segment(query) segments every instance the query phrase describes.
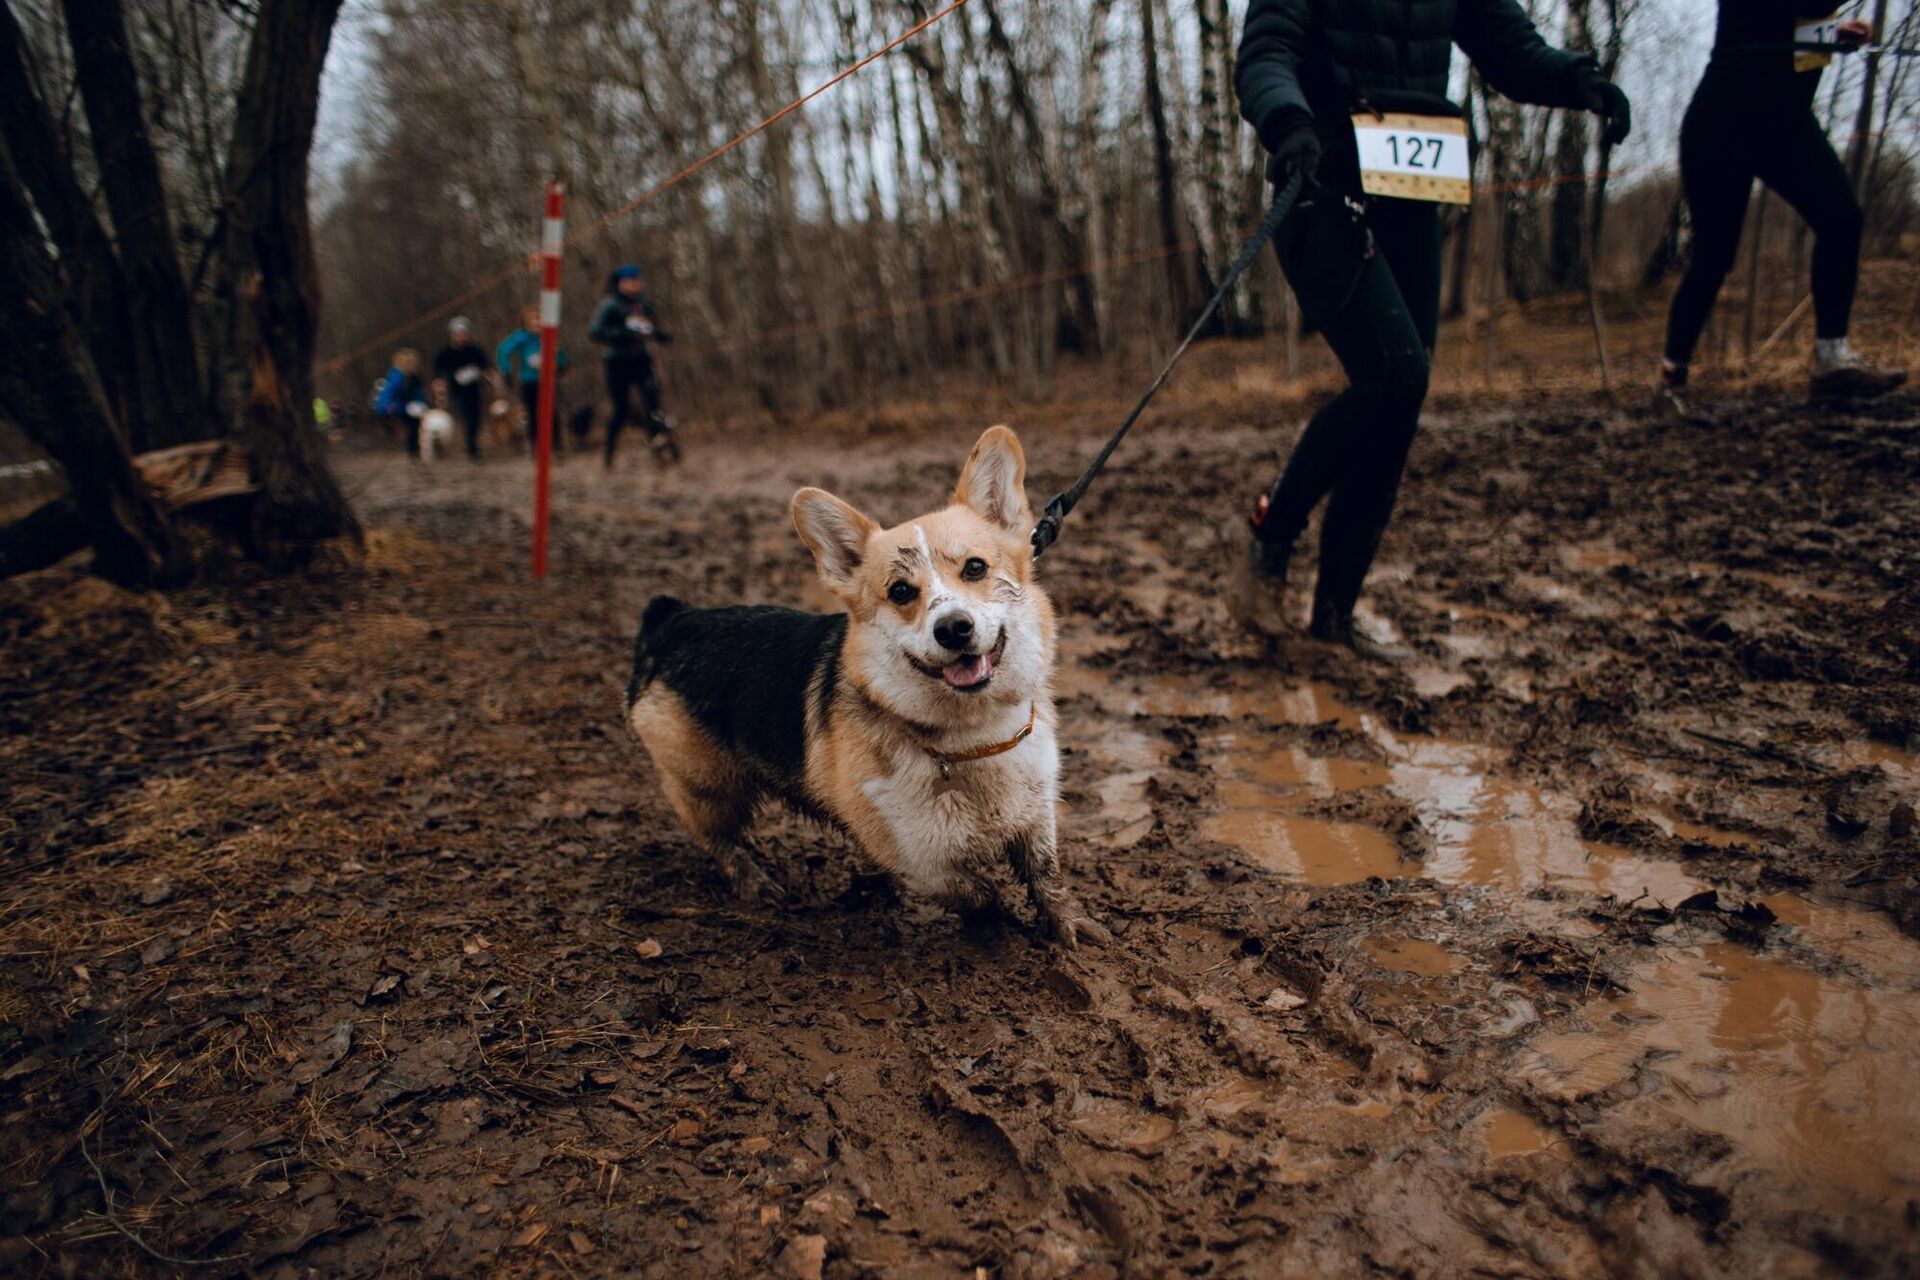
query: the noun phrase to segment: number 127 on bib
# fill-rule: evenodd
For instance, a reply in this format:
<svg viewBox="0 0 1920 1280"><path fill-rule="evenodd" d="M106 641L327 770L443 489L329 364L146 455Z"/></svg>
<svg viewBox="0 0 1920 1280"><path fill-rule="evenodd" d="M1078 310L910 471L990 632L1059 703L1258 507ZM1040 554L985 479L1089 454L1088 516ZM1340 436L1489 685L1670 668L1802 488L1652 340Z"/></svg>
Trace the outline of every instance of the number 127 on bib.
<svg viewBox="0 0 1920 1280"><path fill-rule="evenodd" d="M1464 121L1443 116L1390 115L1379 117L1364 112L1353 119L1363 191L1370 195L1460 204L1471 203L1470 166Z"/></svg>

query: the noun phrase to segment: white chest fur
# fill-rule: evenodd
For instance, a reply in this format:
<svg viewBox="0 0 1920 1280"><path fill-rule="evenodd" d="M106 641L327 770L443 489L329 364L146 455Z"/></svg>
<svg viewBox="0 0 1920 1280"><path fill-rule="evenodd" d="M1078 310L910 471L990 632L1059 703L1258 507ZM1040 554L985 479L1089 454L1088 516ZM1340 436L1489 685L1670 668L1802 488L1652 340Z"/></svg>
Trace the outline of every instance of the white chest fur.
<svg viewBox="0 0 1920 1280"><path fill-rule="evenodd" d="M890 769L862 784L863 795L875 806L892 838L900 874L908 881L940 881L954 864L999 855L1011 839L1052 820L1058 793L1059 763L1057 740L1052 725L1041 721L1027 739L1003 755L953 764L945 779L937 762L923 752L901 751L890 763Z"/></svg>

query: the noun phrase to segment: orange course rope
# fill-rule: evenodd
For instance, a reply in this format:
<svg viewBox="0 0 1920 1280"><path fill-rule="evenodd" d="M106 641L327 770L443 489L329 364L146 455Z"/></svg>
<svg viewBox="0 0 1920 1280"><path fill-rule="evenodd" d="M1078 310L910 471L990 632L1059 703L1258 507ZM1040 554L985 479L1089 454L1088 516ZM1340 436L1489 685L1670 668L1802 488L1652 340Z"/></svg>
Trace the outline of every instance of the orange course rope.
<svg viewBox="0 0 1920 1280"><path fill-rule="evenodd" d="M969 0L956 0L751 127L680 170L652 188L565 238L563 247L570 246L633 212L797 111L963 7ZM517 262L489 276L455 296L371 340L326 361L322 368L334 373L349 363L409 334L420 325L450 313L524 271L524 262Z"/></svg>

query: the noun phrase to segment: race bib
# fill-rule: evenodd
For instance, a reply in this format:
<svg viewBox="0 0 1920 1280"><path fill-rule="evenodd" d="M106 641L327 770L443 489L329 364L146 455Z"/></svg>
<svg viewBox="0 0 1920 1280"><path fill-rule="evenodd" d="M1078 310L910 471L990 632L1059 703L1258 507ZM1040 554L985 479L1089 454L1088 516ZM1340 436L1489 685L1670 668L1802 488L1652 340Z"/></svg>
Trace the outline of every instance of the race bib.
<svg viewBox="0 0 1920 1280"><path fill-rule="evenodd" d="M1465 121L1443 116L1388 113L1382 117L1364 111L1353 116L1363 191L1370 195L1469 205L1472 197Z"/></svg>
<svg viewBox="0 0 1920 1280"><path fill-rule="evenodd" d="M478 381L479 371L476 366L468 365L457 370L454 376L456 383L463 385L470 385Z"/></svg>
<svg viewBox="0 0 1920 1280"><path fill-rule="evenodd" d="M1838 43L1840 19L1836 14L1821 19L1796 26L1794 33L1795 46L1807 44L1833 45ZM1794 56L1794 71L1799 72L1820 70L1831 63L1832 53L1797 49Z"/></svg>
<svg viewBox="0 0 1920 1280"><path fill-rule="evenodd" d="M539 353L536 351L528 354L525 359L526 367L530 369L539 369L541 362L541 358Z"/></svg>

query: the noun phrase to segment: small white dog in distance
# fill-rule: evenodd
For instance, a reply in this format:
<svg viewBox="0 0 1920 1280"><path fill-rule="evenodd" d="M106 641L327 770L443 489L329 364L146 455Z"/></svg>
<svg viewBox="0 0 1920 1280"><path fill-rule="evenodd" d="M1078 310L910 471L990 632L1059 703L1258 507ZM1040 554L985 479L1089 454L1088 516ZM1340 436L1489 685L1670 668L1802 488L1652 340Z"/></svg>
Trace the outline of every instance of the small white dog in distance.
<svg viewBox="0 0 1920 1280"><path fill-rule="evenodd" d="M420 426L420 455L424 461L435 461L451 446L455 429L455 421L452 414L445 409L433 408L423 414Z"/></svg>
<svg viewBox="0 0 1920 1280"><path fill-rule="evenodd" d="M802 488L791 501L796 528L846 612L824 615L766 606L696 608L662 595L644 610L627 699L629 726L648 750L670 804L697 842L713 854L737 891L778 897L779 891L740 841L758 800L769 796L836 825L910 890L934 896L966 913L990 909L999 902L988 868L1005 861L1026 885L1043 929L1063 945L1109 936L1068 894L1059 873L1057 821L1059 762L1052 684L1056 627L1051 602L1033 577L1024 454L1012 430L996 425L976 443L947 507L888 529L821 489Z"/></svg>

